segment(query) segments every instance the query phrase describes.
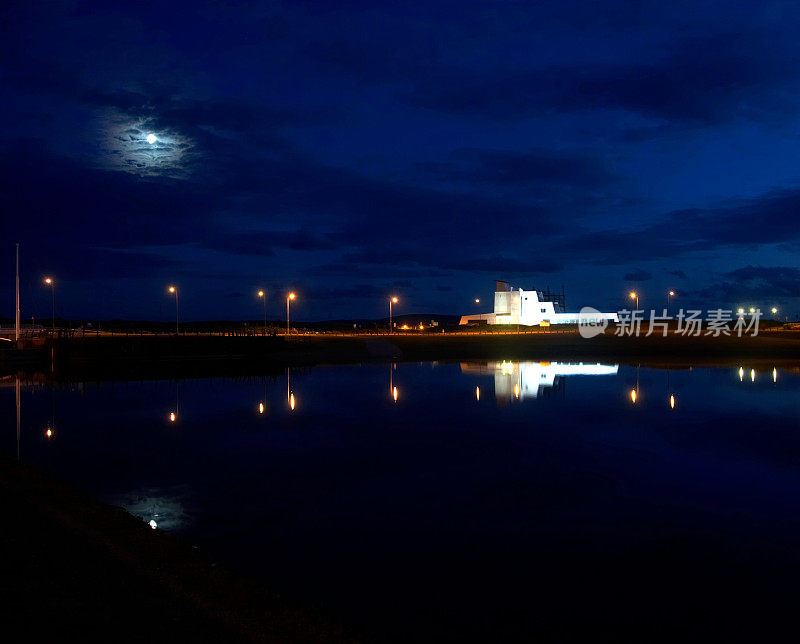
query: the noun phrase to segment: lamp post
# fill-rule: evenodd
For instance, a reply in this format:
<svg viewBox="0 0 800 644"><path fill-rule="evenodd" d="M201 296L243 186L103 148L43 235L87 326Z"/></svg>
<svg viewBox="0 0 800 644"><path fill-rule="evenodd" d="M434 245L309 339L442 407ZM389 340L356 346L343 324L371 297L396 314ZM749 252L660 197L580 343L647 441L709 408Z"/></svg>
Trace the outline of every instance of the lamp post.
<svg viewBox="0 0 800 644"><path fill-rule="evenodd" d="M675 292L673 290L669 290L667 294L667 314L668 316L670 312L670 308L671 298L675 296Z"/></svg>
<svg viewBox="0 0 800 644"><path fill-rule="evenodd" d="M637 292L633 291L629 294L631 299L635 299L636 301L636 309L638 312L639 308L639 297Z"/></svg>
<svg viewBox="0 0 800 644"><path fill-rule="evenodd" d="M176 313L176 335L180 334L179 333L179 319L178 296L178 290L176 286L168 286L168 292L174 295L175 299Z"/></svg>
<svg viewBox="0 0 800 644"><path fill-rule="evenodd" d="M55 318L55 283L53 278L49 277L44 277L44 284L51 288L52 314L52 321L51 326L53 335L55 326L54 322Z"/></svg>
<svg viewBox="0 0 800 644"><path fill-rule="evenodd" d="M287 319L287 330L286 332L288 337L290 331L290 301L295 299L296 296L294 292L292 292L287 295L286 301Z"/></svg>
<svg viewBox="0 0 800 644"><path fill-rule="evenodd" d="M257 293L257 297L262 299L263 301L264 324L264 334L266 334L266 321L267 317L266 310L266 296L265 291L259 290Z"/></svg>
<svg viewBox="0 0 800 644"><path fill-rule="evenodd" d="M389 297L389 334L393 333L392 314L392 304L398 302L398 298L395 296Z"/></svg>

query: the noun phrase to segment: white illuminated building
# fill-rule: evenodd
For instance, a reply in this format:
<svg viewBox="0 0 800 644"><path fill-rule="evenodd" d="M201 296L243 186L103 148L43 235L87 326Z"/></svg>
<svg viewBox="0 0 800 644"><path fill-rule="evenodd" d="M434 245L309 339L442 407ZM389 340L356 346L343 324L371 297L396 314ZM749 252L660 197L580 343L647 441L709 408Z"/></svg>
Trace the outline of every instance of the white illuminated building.
<svg viewBox="0 0 800 644"><path fill-rule="evenodd" d="M461 316L460 324L479 323L506 325L545 326L552 324L577 324L580 317L583 322L603 323L603 321L619 322L617 313L603 313L596 311L589 315L565 312L556 297L547 298L542 292L534 290L513 289L505 282L498 281L494 297L494 312Z"/></svg>

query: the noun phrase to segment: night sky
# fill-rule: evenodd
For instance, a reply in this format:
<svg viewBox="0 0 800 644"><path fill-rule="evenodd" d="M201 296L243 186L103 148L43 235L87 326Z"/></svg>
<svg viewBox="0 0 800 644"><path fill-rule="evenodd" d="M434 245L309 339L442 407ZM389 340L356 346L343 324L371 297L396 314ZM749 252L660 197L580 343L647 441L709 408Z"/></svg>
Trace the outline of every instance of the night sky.
<svg viewBox="0 0 800 644"><path fill-rule="evenodd" d="M476 313L475 297L489 301L496 277L526 288L566 287L568 308L620 309L631 287L641 293L641 308L663 307L668 288L678 291L677 305L703 307L776 306L792 318L800 308L800 68L798 3L692 2L303 2L255 3L94 3L88 2L6 3L0 17L2 260L0 316L13 317L14 242L22 244L22 318L50 316L50 298L41 278L56 277L58 313L74 318L170 319L174 309L165 287L178 284L185 319L259 319L258 287L268 289L271 318L283 316L286 289L298 291L293 315L306 320L385 316L388 295L399 295L398 312Z"/></svg>

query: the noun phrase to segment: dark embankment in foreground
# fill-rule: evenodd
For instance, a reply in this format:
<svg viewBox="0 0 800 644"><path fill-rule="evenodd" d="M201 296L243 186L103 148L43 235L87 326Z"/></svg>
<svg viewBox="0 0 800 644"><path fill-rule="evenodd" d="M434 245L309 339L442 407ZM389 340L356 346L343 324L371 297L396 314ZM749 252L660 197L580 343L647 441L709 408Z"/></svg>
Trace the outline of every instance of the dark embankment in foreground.
<svg viewBox="0 0 800 644"><path fill-rule="evenodd" d="M0 538L3 546L2 589L4 625L8 633L25 634L26 641L71 641L334 642L356 641L323 617L296 607L249 580L238 577L161 532L151 530L144 522L120 509L105 505L4 456L0 456L0 498L6 519Z"/></svg>
<svg viewBox="0 0 800 644"><path fill-rule="evenodd" d="M347 336L307 335L283 337L141 336L60 339L42 349L56 376L68 378L112 378L167 377L265 373L286 367L383 361L478 360L535 360L590 361L660 365L773 364L800 361L800 333L781 331L741 337L687 337L678 335L641 337L620 337L608 334L585 340L578 333L486 334L375 335Z"/></svg>

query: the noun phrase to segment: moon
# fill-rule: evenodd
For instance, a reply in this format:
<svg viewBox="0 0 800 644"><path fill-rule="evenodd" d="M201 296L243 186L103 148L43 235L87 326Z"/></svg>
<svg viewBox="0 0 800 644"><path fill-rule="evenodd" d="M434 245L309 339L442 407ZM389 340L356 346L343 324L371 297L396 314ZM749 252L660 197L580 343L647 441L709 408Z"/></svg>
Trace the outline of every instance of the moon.
<svg viewBox="0 0 800 644"><path fill-rule="evenodd" d="M151 133L147 135L146 139L149 144L153 144L157 141L157 137L153 134Z"/></svg>

